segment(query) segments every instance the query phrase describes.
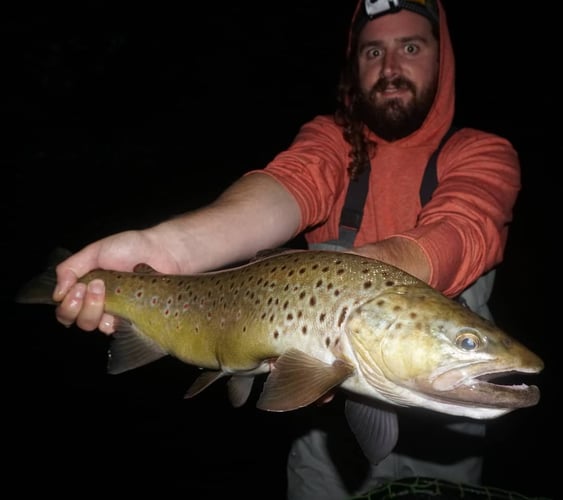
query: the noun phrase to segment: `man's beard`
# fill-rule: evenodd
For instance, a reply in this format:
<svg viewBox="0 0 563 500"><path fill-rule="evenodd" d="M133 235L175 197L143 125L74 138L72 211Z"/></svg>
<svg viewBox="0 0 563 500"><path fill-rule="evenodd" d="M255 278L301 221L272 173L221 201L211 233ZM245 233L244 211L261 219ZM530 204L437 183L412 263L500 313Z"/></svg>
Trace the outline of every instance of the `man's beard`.
<svg viewBox="0 0 563 500"><path fill-rule="evenodd" d="M421 127L433 103L437 87L436 83L425 89L418 95L417 90L412 82L402 77L397 77L391 81L385 78L380 78L368 93L361 92L357 107L358 115L368 128L384 140L391 141L397 140L409 135ZM398 89L410 90L413 95L413 99L405 105L402 100L393 98L387 99L380 103L375 102L376 93L385 91L387 87L391 85Z"/></svg>

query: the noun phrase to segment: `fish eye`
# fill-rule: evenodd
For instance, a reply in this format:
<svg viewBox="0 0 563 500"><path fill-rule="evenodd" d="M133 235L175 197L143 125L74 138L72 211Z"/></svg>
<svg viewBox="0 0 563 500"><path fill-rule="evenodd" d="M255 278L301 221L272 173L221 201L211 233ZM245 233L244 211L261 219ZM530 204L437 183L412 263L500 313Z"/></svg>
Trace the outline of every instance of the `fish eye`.
<svg viewBox="0 0 563 500"><path fill-rule="evenodd" d="M480 337L472 331L462 331L457 335L456 340L456 346L462 350L469 352L478 349L482 343Z"/></svg>

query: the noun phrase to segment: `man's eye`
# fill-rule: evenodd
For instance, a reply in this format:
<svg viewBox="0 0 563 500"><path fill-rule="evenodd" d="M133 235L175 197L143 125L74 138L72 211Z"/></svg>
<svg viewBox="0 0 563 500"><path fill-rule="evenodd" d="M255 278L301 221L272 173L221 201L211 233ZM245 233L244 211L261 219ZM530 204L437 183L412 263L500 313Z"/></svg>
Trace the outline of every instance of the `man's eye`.
<svg viewBox="0 0 563 500"><path fill-rule="evenodd" d="M414 54L418 52L418 48L416 45L410 44L408 45L406 45L404 49L407 54Z"/></svg>
<svg viewBox="0 0 563 500"><path fill-rule="evenodd" d="M376 58L381 56L381 50L379 49L372 49L368 51L368 57L371 58Z"/></svg>

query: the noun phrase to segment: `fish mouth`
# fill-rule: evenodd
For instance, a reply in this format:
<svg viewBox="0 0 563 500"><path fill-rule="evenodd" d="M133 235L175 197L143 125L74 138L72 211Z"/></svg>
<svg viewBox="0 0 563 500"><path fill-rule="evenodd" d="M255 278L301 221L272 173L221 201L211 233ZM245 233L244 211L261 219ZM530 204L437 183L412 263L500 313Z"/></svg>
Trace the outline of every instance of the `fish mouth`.
<svg viewBox="0 0 563 500"><path fill-rule="evenodd" d="M528 407L536 405L540 399L540 391L538 386L525 384L518 380L523 376L538 374L543 366L532 367L527 369L496 370L477 373L480 367L474 366L469 371L467 367L459 369L450 370L437 376L428 384L423 384L422 390L428 395L438 397L443 401L444 398L456 403L465 403L470 406L476 404L492 408L500 408L515 409Z"/></svg>

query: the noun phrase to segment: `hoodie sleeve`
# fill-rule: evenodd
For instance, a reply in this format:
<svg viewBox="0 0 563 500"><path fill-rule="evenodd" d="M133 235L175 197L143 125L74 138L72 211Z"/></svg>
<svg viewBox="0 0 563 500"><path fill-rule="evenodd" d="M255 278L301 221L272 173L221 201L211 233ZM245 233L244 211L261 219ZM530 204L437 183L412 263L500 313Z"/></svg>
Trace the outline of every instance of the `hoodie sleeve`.
<svg viewBox="0 0 563 500"><path fill-rule="evenodd" d="M519 160L516 151L508 141L500 137L472 129L462 129L448 142L437 162L438 185L432 198L421 212L416 227L401 233L402 236L416 241L427 255L431 266L430 285L450 296L456 296L480 276L502 261L514 207L521 185Z"/></svg>

